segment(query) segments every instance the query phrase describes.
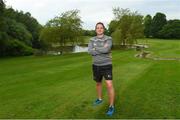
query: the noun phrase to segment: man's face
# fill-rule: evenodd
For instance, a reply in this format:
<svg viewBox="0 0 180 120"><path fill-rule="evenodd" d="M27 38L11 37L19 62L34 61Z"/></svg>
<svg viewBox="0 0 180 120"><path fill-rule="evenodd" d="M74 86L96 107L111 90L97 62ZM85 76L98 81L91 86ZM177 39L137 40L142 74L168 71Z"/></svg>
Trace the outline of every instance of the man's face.
<svg viewBox="0 0 180 120"><path fill-rule="evenodd" d="M101 35L104 34L104 29L103 25L99 24L96 26L96 33L97 35Z"/></svg>

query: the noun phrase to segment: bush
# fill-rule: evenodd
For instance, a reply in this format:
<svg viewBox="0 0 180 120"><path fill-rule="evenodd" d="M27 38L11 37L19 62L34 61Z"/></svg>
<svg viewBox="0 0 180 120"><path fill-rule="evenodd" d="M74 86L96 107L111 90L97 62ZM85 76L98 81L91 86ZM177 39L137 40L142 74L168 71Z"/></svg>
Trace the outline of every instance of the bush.
<svg viewBox="0 0 180 120"><path fill-rule="evenodd" d="M34 51L31 47L28 46L24 43L20 41L15 39L16 40L8 40L6 50L6 55L9 56L23 56L32 55Z"/></svg>

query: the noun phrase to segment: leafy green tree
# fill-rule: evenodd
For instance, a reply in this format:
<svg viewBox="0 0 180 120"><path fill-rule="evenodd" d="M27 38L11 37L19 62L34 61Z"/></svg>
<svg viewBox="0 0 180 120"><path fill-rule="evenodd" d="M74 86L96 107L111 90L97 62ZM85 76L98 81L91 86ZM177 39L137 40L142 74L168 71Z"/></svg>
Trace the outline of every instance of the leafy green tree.
<svg viewBox="0 0 180 120"><path fill-rule="evenodd" d="M6 20L8 26L8 30L7 33L11 39L16 39L21 41L25 43L26 45L31 46L32 46L32 36L31 34L22 23L17 23L15 20L7 19Z"/></svg>
<svg viewBox="0 0 180 120"><path fill-rule="evenodd" d="M61 36L60 38L61 34L60 36L61 33L59 28L57 27L44 27L46 28L42 29L40 36L40 40L42 41L41 44L42 42L44 46L46 46L45 50L46 49L48 49L52 47L53 43L57 43L57 40L59 42L61 46L63 46L63 42L61 40Z"/></svg>
<svg viewBox="0 0 180 120"><path fill-rule="evenodd" d="M4 14L5 8L5 4L3 0L0 0L0 56L4 56L5 54L6 49L6 45L8 37L7 32L6 34L7 28L7 26L5 22Z"/></svg>
<svg viewBox="0 0 180 120"><path fill-rule="evenodd" d="M4 1L2 0L0 0L0 15L2 18L5 6Z"/></svg>
<svg viewBox="0 0 180 120"><path fill-rule="evenodd" d="M4 15L5 5L3 1L4 0L0 0L0 37L3 37L1 36L2 32L6 31L6 28L4 19Z"/></svg>
<svg viewBox="0 0 180 120"><path fill-rule="evenodd" d="M82 30L83 34L83 36L95 36L96 34L95 30Z"/></svg>
<svg viewBox="0 0 180 120"><path fill-rule="evenodd" d="M42 30L40 37L41 40L45 40L48 43L58 43L61 47L66 45L67 43L71 43L73 46L76 42L78 44L79 41L82 42L81 39L78 38L82 36L82 26L81 24L82 22L79 15L78 16L79 10L72 10L62 13L61 15L56 17L48 22L45 27L44 30Z"/></svg>
<svg viewBox="0 0 180 120"><path fill-rule="evenodd" d="M114 8L113 11L114 14L116 19L115 20L117 21L116 26L117 24L116 28L112 27L114 30L115 28L114 34L112 33L116 40L118 38L120 42L119 43L123 45L129 44L131 45L135 43L137 43L137 38L140 38L144 36L143 31L144 31L143 20L143 16L142 16L136 12L132 12L128 9L126 9ZM117 33L116 31L117 29ZM120 36L117 36L118 35Z"/></svg>
<svg viewBox="0 0 180 120"><path fill-rule="evenodd" d="M26 27L28 31L32 34L32 45L34 48L38 48L40 47L39 44L40 44L39 42L39 38L40 32L42 28L42 27L35 18L33 18L29 12L24 13L24 14L20 12L21 13L18 13L17 17L17 21L23 23Z"/></svg>
<svg viewBox="0 0 180 120"><path fill-rule="evenodd" d="M173 38L178 39L180 39L180 20L169 20L171 21L167 21L169 22L165 25L163 27L159 32L159 36L162 38L169 39Z"/></svg>
<svg viewBox="0 0 180 120"><path fill-rule="evenodd" d="M14 9L12 8L6 8L6 6L3 0L0 0L0 56L8 56L25 55L29 55L33 53L33 49L31 48L32 44L32 34L27 30L27 26L26 26L22 23L21 22L17 22L18 11L14 11ZM28 19L29 18L25 19L28 20Z"/></svg>
<svg viewBox="0 0 180 120"><path fill-rule="evenodd" d="M111 33L115 32L116 29L118 25L118 21L114 20L112 20L109 25L108 29L110 34L113 34Z"/></svg>
<svg viewBox="0 0 180 120"><path fill-rule="evenodd" d="M40 46L39 39L39 35L42 28L42 27L34 17L33 18L29 12L24 13L23 11L17 11L16 9L16 11L12 8L7 8L5 11L5 17L12 19L14 19L16 22L21 23L25 25L27 30L32 34L32 47L37 48L41 47Z"/></svg>
<svg viewBox="0 0 180 120"><path fill-rule="evenodd" d="M147 38L151 37L152 36L151 31L152 22L152 18L151 15L147 15L144 19L144 25L145 29L144 27L144 33Z"/></svg>
<svg viewBox="0 0 180 120"><path fill-rule="evenodd" d="M111 34L113 38L113 44L120 45L122 45L122 40L121 42L122 38L121 39L122 35L121 36L122 33L120 29L117 29Z"/></svg>
<svg viewBox="0 0 180 120"><path fill-rule="evenodd" d="M29 46L28 46L23 42L20 41L16 39L11 39L13 40L8 40L7 44L6 45L6 51L5 55L8 56L19 56L32 55L33 53L33 49Z"/></svg>
<svg viewBox="0 0 180 120"><path fill-rule="evenodd" d="M143 32L144 34L143 16L139 15L132 15L131 18L132 16L132 21L128 32L127 35L127 42L132 45L132 44L137 43L135 44L139 43L137 41L138 38L143 38L144 36Z"/></svg>
<svg viewBox="0 0 180 120"><path fill-rule="evenodd" d="M163 26L167 24L166 15L162 13L155 13L157 14L153 17L151 30L152 34L153 37L157 38L161 37L159 36L159 32L163 27Z"/></svg>

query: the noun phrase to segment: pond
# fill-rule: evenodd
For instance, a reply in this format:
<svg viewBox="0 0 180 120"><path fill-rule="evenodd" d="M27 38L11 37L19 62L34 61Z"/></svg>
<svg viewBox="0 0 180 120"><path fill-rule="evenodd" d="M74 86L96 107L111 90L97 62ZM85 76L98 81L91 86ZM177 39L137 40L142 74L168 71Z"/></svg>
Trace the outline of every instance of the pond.
<svg viewBox="0 0 180 120"><path fill-rule="evenodd" d="M72 53L85 52L89 51L88 50L88 47L82 46L81 46L76 45L75 47L74 45L73 52Z"/></svg>
<svg viewBox="0 0 180 120"><path fill-rule="evenodd" d="M69 46L65 47L63 53L73 53L86 52L88 51L88 47L86 46L82 46L77 45L73 46ZM62 54L60 50L50 50L52 51L48 51L47 54L50 55L58 55Z"/></svg>

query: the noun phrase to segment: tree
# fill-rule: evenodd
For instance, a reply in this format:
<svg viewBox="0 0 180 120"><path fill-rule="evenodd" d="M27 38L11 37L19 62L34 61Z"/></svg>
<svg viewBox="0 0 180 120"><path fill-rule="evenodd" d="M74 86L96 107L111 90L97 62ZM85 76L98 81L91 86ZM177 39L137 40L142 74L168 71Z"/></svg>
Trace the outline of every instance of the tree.
<svg viewBox="0 0 180 120"><path fill-rule="evenodd" d="M32 47L28 46L23 42L20 41L16 39L11 39L13 40L8 40L7 44L6 45L6 50L5 55L12 56L21 56L24 55L22 56L28 55L32 55L33 54L33 50Z"/></svg>
<svg viewBox="0 0 180 120"><path fill-rule="evenodd" d="M3 12L4 12L5 5L3 0L0 0L0 16L3 16Z"/></svg>
<svg viewBox="0 0 180 120"><path fill-rule="evenodd" d="M63 13L59 16L56 17L48 22L45 27L44 30L42 30L40 37L41 40L44 40L49 43L53 43L57 44L57 43L62 47L66 45L67 43L71 43L73 46L76 42L78 44L79 41L83 39L77 39L82 36L82 26L81 24L82 22L79 15L78 16L79 10L72 10Z"/></svg>
<svg viewBox="0 0 180 120"><path fill-rule="evenodd" d="M156 13L156 14L153 18L152 22L152 26L151 29L152 27L151 31L152 29L151 33L152 31L152 36L155 37L159 38L160 36L159 35L159 31L163 28L164 24L165 26L167 22L166 17L166 15L162 13Z"/></svg>
<svg viewBox="0 0 180 120"><path fill-rule="evenodd" d="M82 30L83 32L83 36L95 36L96 34L95 30Z"/></svg>
<svg viewBox="0 0 180 120"><path fill-rule="evenodd" d="M143 38L144 36L143 32L144 34L143 16L139 15L132 15L131 18L132 16L132 20L127 36L127 42L132 45L132 44L137 43L135 44L139 43L137 41L138 38Z"/></svg>
<svg viewBox="0 0 180 120"><path fill-rule="evenodd" d="M120 45L122 44L122 40L121 42L122 39L121 36L122 38L121 31L120 29L116 29L112 34L113 40L113 44Z"/></svg>
<svg viewBox="0 0 180 120"><path fill-rule="evenodd" d="M111 27L116 31L114 31L115 33L114 34L112 33L114 37L114 39L119 39L119 43L123 45L129 44L131 45L138 42L136 41L138 40L135 39L143 37L144 26L143 25L143 15L142 17L139 13L138 14L136 10L136 12L132 12L128 9L126 9L114 8L113 10L113 14L114 12L116 22L114 22L115 25L110 24L113 26L117 25L116 26L116 29L115 27ZM119 37L117 36L118 34L119 36Z"/></svg>
<svg viewBox="0 0 180 120"><path fill-rule="evenodd" d="M62 46L63 43L60 38L61 38L61 34L60 36L61 33L59 28L57 27L44 27L46 28L42 29L41 33L39 38L40 38L41 43L47 47L43 49L49 49L47 48L52 47L52 43L57 43L58 40L58 44L59 42L62 47L63 45Z"/></svg>
<svg viewBox="0 0 180 120"><path fill-rule="evenodd" d="M5 23L4 17L5 5L3 1L4 0L0 0L0 37L2 32L6 32L7 29Z"/></svg>
<svg viewBox="0 0 180 120"><path fill-rule="evenodd" d="M27 26L23 23L17 20L17 17L21 15L18 15L19 12L14 10L13 8L6 8L6 6L3 0L0 0L0 56L6 56L23 55L30 55L33 53L32 44L32 34L27 30ZM26 21L30 20L28 19L30 18L26 18ZM22 16L24 15L23 13Z"/></svg>
<svg viewBox="0 0 180 120"><path fill-rule="evenodd" d="M6 45L8 37L7 32L6 34L7 28L5 21L4 14L5 8L5 4L3 0L0 0L0 56L4 56L6 49Z"/></svg>
<svg viewBox="0 0 180 120"><path fill-rule="evenodd" d="M41 47L39 45L39 37L40 31L42 27L34 17L33 18L29 12L24 13L23 11L17 11L16 9L16 11L12 8L7 8L5 11L5 17L8 18L15 20L16 22L24 24L26 28L32 35L32 46L33 48L37 48Z"/></svg>
<svg viewBox="0 0 180 120"><path fill-rule="evenodd" d="M168 22L165 26L164 24L163 28L159 31L159 35L161 38L170 39L171 38L180 39L180 20L171 20L169 21Z"/></svg>
<svg viewBox="0 0 180 120"><path fill-rule="evenodd" d="M111 35L113 32L115 32L116 29L118 25L118 21L116 20L112 20L109 25L108 30Z"/></svg>
<svg viewBox="0 0 180 120"><path fill-rule="evenodd" d="M32 47L32 37L31 33L27 30L24 24L16 22L17 21L13 20L6 18L6 20L8 27L7 33L10 38L11 36L11 39L15 39L19 40L23 42L27 45Z"/></svg>
<svg viewBox="0 0 180 120"><path fill-rule="evenodd" d="M5 22L4 16L5 6L4 1L2 0L0 0L0 37L2 37L1 33L2 34L6 34L5 33L7 29ZM0 40L1 40L1 39L0 38Z"/></svg>
<svg viewBox="0 0 180 120"><path fill-rule="evenodd" d="M17 15L16 20L17 18L17 21L22 23L26 26L28 31L32 34L32 45L34 48L38 48L40 47L39 44L39 35L42 28L42 27L35 18L33 18L29 12L23 13L24 12L19 12Z"/></svg>
<svg viewBox="0 0 180 120"><path fill-rule="evenodd" d="M152 35L151 31L152 19L151 15L147 15L144 19L144 25L145 29L144 27L144 33L147 38L148 38Z"/></svg>

